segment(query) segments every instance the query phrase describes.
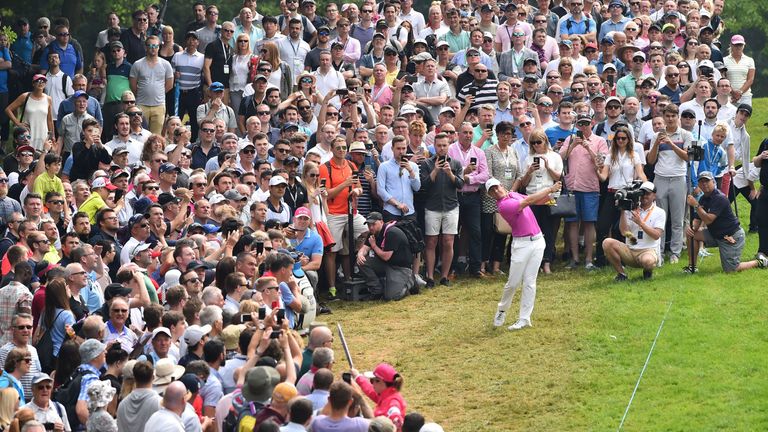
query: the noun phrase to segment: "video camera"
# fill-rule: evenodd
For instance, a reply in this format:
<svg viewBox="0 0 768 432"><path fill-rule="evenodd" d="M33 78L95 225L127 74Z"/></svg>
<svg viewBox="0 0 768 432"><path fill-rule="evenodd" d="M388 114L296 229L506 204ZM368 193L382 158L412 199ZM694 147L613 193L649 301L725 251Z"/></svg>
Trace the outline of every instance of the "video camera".
<svg viewBox="0 0 768 432"><path fill-rule="evenodd" d="M640 200L645 193L645 191L640 189L643 183L641 180L636 180L615 192L614 197L616 202L616 206L621 210L632 211L640 206Z"/></svg>
<svg viewBox="0 0 768 432"><path fill-rule="evenodd" d="M692 145L687 148L687 153L689 161L694 161L698 162L704 159L704 148L698 140L692 142Z"/></svg>

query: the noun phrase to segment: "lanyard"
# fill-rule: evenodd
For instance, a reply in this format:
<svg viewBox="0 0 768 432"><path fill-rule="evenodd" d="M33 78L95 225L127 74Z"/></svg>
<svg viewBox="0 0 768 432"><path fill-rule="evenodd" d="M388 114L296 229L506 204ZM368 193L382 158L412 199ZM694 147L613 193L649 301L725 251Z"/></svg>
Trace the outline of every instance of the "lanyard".
<svg viewBox="0 0 768 432"><path fill-rule="evenodd" d="M225 59L225 63L228 63L231 56L230 54L229 45L224 43L220 38L219 40L222 46L222 51L223 49Z"/></svg>
<svg viewBox="0 0 768 432"><path fill-rule="evenodd" d="M505 166L505 168L509 168L510 166L510 161L509 163L510 155L510 149L509 145L504 153L498 144L496 144L496 147L502 157L503 162Z"/></svg>
<svg viewBox="0 0 768 432"><path fill-rule="evenodd" d="M655 203L649 210L647 214L642 218L643 223L646 223L651 215L655 209Z"/></svg>

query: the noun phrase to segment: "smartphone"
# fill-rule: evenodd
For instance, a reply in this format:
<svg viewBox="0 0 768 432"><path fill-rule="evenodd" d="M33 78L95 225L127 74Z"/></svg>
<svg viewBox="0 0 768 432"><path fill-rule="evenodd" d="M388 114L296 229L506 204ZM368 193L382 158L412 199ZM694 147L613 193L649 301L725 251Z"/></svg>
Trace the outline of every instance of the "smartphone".
<svg viewBox="0 0 768 432"><path fill-rule="evenodd" d="M540 165L540 157L534 157L533 160L534 165Z"/></svg>
<svg viewBox="0 0 768 432"><path fill-rule="evenodd" d="M349 128L353 127L353 123L350 121L343 121L340 123L342 128Z"/></svg>
<svg viewBox="0 0 768 432"><path fill-rule="evenodd" d="M191 204L187 206L186 211L186 216L189 217L192 211L192 206Z"/></svg>
<svg viewBox="0 0 768 432"><path fill-rule="evenodd" d="M491 124L488 125L484 128L489 131L492 131L493 129L493 125Z"/></svg>
<svg viewBox="0 0 768 432"><path fill-rule="evenodd" d="M273 330L271 334L270 335L270 339L278 339L281 334L281 330Z"/></svg>
<svg viewBox="0 0 768 432"><path fill-rule="evenodd" d="M285 310L283 309L279 309L277 313L277 323L278 325L282 325L282 323L285 317Z"/></svg>
<svg viewBox="0 0 768 432"><path fill-rule="evenodd" d="M251 314L241 314L241 323L249 322L252 321L252 317Z"/></svg>
<svg viewBox="0 0 768 432"><path fill-rule="evenodd" d="M440 164L445 163L447 158L445 157L447 156L439 156L438 159L438 163Z"/></svg>
<svg viewBox="0 0 768 432"><path fill-rule="evenodd" d="M336 95L341 96L347 96L348 94L348 89L339 89L337 90L336 91Z"/></svg>
<svg viewBox="0 0 768 432"><path fill-rule="evenodd" d="M608 83L611 88L613 87L614 83L614 76L612 75L608 75L607 78Z"/></svg>
<svg viewBox="0 0 768 432"><path fill-rule="evenodd" d="M373 143L369 142L366 142L365 145L366 150L370 150L369 151L373 149Z"/></svg>
<svg viewBox="0 0 768 432"><path fill-rule="evenodd" d="M401 163L407 163L409 160L408 156L405 155L401 157Z"/></svg>
<svg viewBox="0 0 768 432"><path fill-rule="evenodd" d="M255 243L256 250L257 254L263 254L264 250L264 242L263 242L260 241Z"/></svg>
<svg viewBox="0 0 768 432"><path fill-rule="evenodd" d="M47 422L43 424L44 429L47 431L53 431L55 427L54 423L52 422Z"/></svg>
<svg viewBox="0 0 768 432"><path fill-rule="evenodd" d="M120 189L116 189L115 192L115 196L114 200L115 204L117 202L123 197L124 191Z"/></svg>
<svg viewBox="0 0 768 432"><path fill-rule="evenodd" d="M406 75L405 78L406 82L410 84L416 83L418 80L417 76L415 75Z"/></svg>
<svg viewBox="0 0 768 432"><path fill-rule="evenodd" d="M296 231L295 227L291 226L287 226L286 229L290 230L288 231L296 232Z"/></svg>
<svg viewBox="0 0 768 432"><path fill-rule="evenodd" d="M258 310L258 316L259 320L264 320L266 317L266 308L264 307L260 307Z"/></svg>
<svg viewBox="0 0 768 432"><path fill-rule="evenodd" d="M348 384L352 385L352 377L351 373L347 372L343 372L345 373L342 373L342 380Z"/></svg>
<svg viewBox="0 0 768 432"><path fill-rule="evenodd" d="M470 160L470 164L476 165L477 163L477 158L475 157L471 157Z"/></svg>
<svg viewBox="0 0 768 432"><path fill-rule="evenodd" d="M277 301L273 301L271 305L271 309L274 310L279 308L279 302Z"/></svg>
<svg viewBox="0 0 768 432"><path fill-rule="evenodd" d="M324 178L320 179L320 186L323 188L327 187L326 186L326 180L327 179Z"/></svg>
<svg viewBox="0 0 768 432"><path fill-rule="evenodd" d="M581 139L585 138L584 137L584 136L583 132L579 130L579 131L576 132L576 136Z"/></svg>
<svg viewBox="0 0 768 432"><path fill-rule="evenodd" d="M286 223L282 223L281 226L283 228L288 228L290 226L290 222L284 222Z"/></svg>

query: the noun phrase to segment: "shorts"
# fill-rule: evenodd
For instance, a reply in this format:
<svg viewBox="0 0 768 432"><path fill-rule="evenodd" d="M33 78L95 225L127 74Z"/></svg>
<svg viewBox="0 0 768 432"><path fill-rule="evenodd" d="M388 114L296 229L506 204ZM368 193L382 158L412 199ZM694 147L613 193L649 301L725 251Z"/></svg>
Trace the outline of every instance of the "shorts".
<svg viewBox="0 0 768 432"><path fill-rule="evenodd" d="M432 211L425 208L425 235L430 236L436 236L442 233L443 234L454 235L458 234L459 208L458 206L455 208L446 212Z"/></svg>
<svg viewBox="0 0 768 432"><path fill-rule="evenodd" d="M653 266L655 266L658 261L658 248L632 249L631 250L627 244L622 244L618 250L622 264L635 268L642 268L641 261L641 257L647 255L652 257Z"/></svg>
<svg viewBox="0 0 768 432"><path fill-rule="evenodd" d="M732 236L736 243L731 244L722 239L715 239L711 234L708 229L702 230L704 237L704 242L707 247L717 246L719 250L721 265L724 272L735 272L741 262L741 256L745 243L745 234L743 229L739 228Z"/></svg>
<svg viewBox="0 0 768 432"><path fill-rule="evenodd" d="M333 215L329 214L327 217L327 223L330 231L336 243L331 249L331 252L340 252L341 255L348 255L349 251L347 235L348 230L347 225L348 219L348 215ZM368 231L364 216L356 213L353 218L353 231L355 239L359 238L359 236Z"/></svg>
<svg viewBox="0 0 768 432"><path fill-rule="evenodd" d="M584 192L574 191L573 193L576 199L576 206L577 214L575 217L565 218L565 222L596 222L598 217L598 212L600 199L599 192Z"/></svg>

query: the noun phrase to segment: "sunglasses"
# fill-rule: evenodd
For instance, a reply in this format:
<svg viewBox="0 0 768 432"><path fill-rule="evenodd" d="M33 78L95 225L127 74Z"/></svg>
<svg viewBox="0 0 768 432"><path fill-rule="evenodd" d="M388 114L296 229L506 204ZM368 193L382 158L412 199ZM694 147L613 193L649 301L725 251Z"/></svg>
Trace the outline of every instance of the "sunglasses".
<svg viewBox="0 0 768 432"><path fill-rule="evenodd" d="M513 32L512 36L513 35L515 37L524 37L525 35L525 33L523 32ZM524 15L523 13L522 15Z"/></svg>
<svg viewBox="0 0 768 432"><path fill-rule="evenodd" d="M10 181L9 180L8 178L0 178L0 184L6 184ZM16 222L20 222L18 221L11 221L8 223Z"/></svg>
<svg viewBox="0 0 768 432"><path fill-rule="evenodd" d="M211 128L202 128L201 131L207 133L214 133L215 131L215 129Z"/></svg>
<svg viewBox="0 0 768 432"><path fill-rule="evenodd" d="M300 81L300 83L305 84L310 84L314 81L310 78L302 78Z"/></svg>
<svg viewBox="0 0 768 432"><path fill-rule="evenodd" d="M541 102L537 105L544 107L551 107L552 105L552 103L548 102Z"/></svg>
<svg viewBox="0 0 768 432"><path fill-rule="evenodd" d="M136 101L134 100L122 100L124 101L120 101L124 104L132 105L136 104Z"/></svg>
<svg viewBox="0 0 768 432"><path fill-rule="evenodd" d="M621 106L619 105L609 105L605 107L608 109L621 109Z"/></svg>
<svg viewBox="0 0 768 432"><path fill-rule="evenodd" d="M337 150L341 150L345 151L347 150L347 146L335 146L334 149Z"/></svg>
<svg viewBox="0 0 768 432"><path fill-rule="evenodd" d="M665 77L679 77L680 74L678 73L670 73L665 75L667 76Z"/></svg>
<svg viewBox="0 0 768 432"><path fill-rule="evenodd" d="M58 35L56 36L63 37L67 37L71 35L68 33L58 33Z"/></svg>
<svg viewBox="0 0 768 432"><path fill-rule="evenodd" d="M572 92L583 92L584 90L584 88L572 88Z"/></svg>
<svg viewBox="0 0 768 432"><path fill-rule="evenodd" d="M547 79L558 79L561 77L558 75L551 75L547 76Z"/></svg>
<svg viewBox="0 0 768 432"><path fill-rule="evenodd" d="M15 329L22 330L30 330L34 327L31 325L19 325L15 327L17 328Z"/></svg>
<svg viewBox="0 0 768 432"><path fill-rule="evenodd" d="M111 312L120 313L127 313L128 311L128 309L111 309Z"/></svg>
<svg viewBox="0 0 768 432"><path fill-rule="evenodd" d="M193 186L196 187L206 187L207 185L207 183L193 183Z"/></svg>
<svg viewBox="0 0 768 432"><path fill-rule="evenodd" d="M488 73L488 70L482 69L476 69L475 72L478 73Z"/></svg>
<svg viewBox="0 0 768 432"><path fill-rule="evenodd" d="M329 36L330 34L330 33L326 31L321 31L323 32L318 32L318 35L321 36Z"/></svg>
<svg viewBox="0 0 768 432"><path fill-rule="evenodd" d="M312 174L308 174L309 179L310 178L314 178L318 177L319 174L315 173L310 173Z"/></svg>
<svg viewBox="0 0 768 432"><path fill-rule="evenodd" d="M240 151L242 152L240 153L247 154L255 154L255 149L245 149Z"/></svg>
<svg viewBox="0 0 768 432"><path fill-rule="evenodd" d="M539 145L544 143L543 141L539 140L534 140L536 141L531 141L530 144L533 145Z"/></svg>
<svg viewBox="0 0 768 432"><path fill-rule="evenodd" d="M134 18L135 21L142 22L148 22L148 18Z"/></svg>
<svg viewBox="0 0 768 432"><path fill-rule="evenodd" d="M248 40L242 39L237 41L239 43L247 43L250 41Z"/></svg>
<svg viewBox="0 0 768 432"><path fill-rule="evenodd" d="M546 20L534 20L534 23L539 24L543 24L547 22Z"/></svg>
<svg viewBox="0 0 768 432"><path fill-rule="evenodd" d="M517 125L520 127L527 127L532 125L532 123L530 122L524 122Z"/></svg>
<svg viewBox="0 0 768 432"><path fill-rule="evenodd" d="M127 114L130 117L134 117L139 116L139 117L143 115L142 112L131 112Z"/></svg>
<svg viewBox="0 0 768 432"><path fill-rule="evenodd" d="M328 112L327 111L326 116L333 116L338 117L339 115L339 113L337 112Z"/></svg>
<svg viewBox="0 0 768 432"><path fill-rule="evenodd" d="M223 32L230 34L234 33L234 29L222 29L222 33Z"/></svg>
<svg viewBox="0 0 768 432"><path fill-rule="evenodd" d="M276 149L276 151L282 153L286 154L290 152L290 149L280 148L281 149Z"/></svg>
<svg viewBox="0 0 768 432"><path fill-rule="evenodd" d="M29 157L34 156L34 154L30 152L22 152L19 154L23 157Z"/></svg>
<svg viewBox="0 0 768 432"><path fill-rule="evenodd" d="M146 44L147 48L151 49L155 49L159 48L159 44Z"/></svg>
<svg viewBox="0 0 768 432"><path fill-rule="evenodd" d="M257 113L256 114L260 116L265 115L269 115L270 113L270 111L257 111Z"/></svg>
<svg viewBox="0 0 768 432"><path fill-rule="evenodd" d="M521 88L522 86L522 84L516 83L510 83L510 86L513 88Z"/></svg>
<svg viewBox="0 0 768 432"><path fill-rule="evenodd" d="M183 284L190 283L196 283L200 282L200 279L198 278L191 278L184 281Z"/></svg>
<svg viewBox="0 0 768 432"><path fill-rule="evenodd" d="M52 205L60 205L64 204L64 201L62 200L50 200L52 201L48 201L47 204Z"/></svg>
<svg viewBox="0 0 768 432"><path fill-rule="evenodd" d="M155 191L159 190L159 186L150 186L143 188L146 190L151 190Z"/></svg>

